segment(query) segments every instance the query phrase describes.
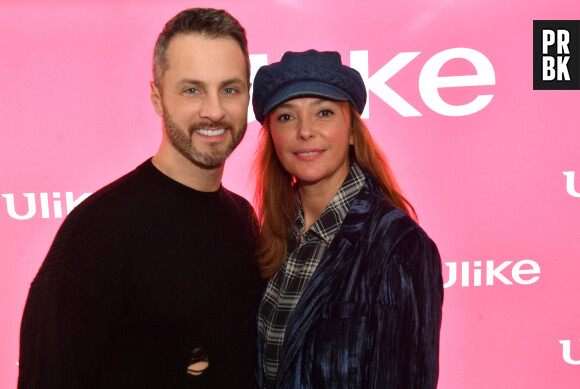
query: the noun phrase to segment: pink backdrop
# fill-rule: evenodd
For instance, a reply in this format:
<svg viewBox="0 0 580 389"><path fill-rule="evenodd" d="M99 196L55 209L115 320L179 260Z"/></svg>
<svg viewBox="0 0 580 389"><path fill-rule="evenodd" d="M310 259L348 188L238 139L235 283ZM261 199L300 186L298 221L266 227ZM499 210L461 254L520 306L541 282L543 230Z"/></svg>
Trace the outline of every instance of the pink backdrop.
<svg viewBox="0 0 580 389"><path fill-rule="evenodd" d="M362 72L370 92L366 122L388 157L404 191L418 212L421 224L439 246L444 264L445 295L442 331L440 389L485 388L577 388L580 381L580 282L580 153L580 91L534 91L532 76L533 20L580 19L580 3L575 0L458 0L390 2L383 1L231 0L198 1L126 0L1 0L0 9L0 113L2 137L0 151L0 388L16 387L19 325L29 285L69 207L154 154L160 140L160 122L149 101L150 62L154 40L165 22L180 10L194 5L228 9L247 28L254 74L260 64L279 60L285 50L325 49L341 51L344 61ZM252 188L249 171L259 127L256 121L251 122L245 139L227 163L224 185L251 200ZM436 89L437 82L469 85ZM442 78L469 75L473 78Z"/></svg>

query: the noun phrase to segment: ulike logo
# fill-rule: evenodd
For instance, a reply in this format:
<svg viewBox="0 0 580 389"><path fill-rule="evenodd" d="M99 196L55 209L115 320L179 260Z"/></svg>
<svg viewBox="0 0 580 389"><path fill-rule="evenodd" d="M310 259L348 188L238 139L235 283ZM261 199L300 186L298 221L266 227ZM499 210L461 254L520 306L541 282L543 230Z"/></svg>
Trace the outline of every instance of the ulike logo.
<svg viewBox="0 0 580 389"><path fill-rule="evenodd" d="M63 218L63 212L61 192L52 192L51 197L47 191L38 194L32 193L23 193L22 195L26 200L26 207L22 207L22 202L16 199L14 194L2 194L2 197L5 199L7 212L10 217L19 220L25 220L33 218L37 213L37 197L40 204L40 214L42 219L55 218ZM65 198L64 196L66 214L68 215L72 210L76 206L89 196L92 193L85 193L75 199L73 192L65 192ZM18 207L16 204L18 201Z"/></svg>
<svg viewBox="0 0 580 389"><path fill-rule="evenodd" d="M505 285L510 285L514 284L527 285L532 284L538 281L540 277L540 267L538 263L530 259L526 259L517 262L507 261L497 264L492 259L485 262L481 261L467 262L468 261L461 262L459 267L457 262L445 262L448 272L447 282L443 285L445 289L457 284L463 287L476 286L493 286L498 281ZM507 270L511 265L511 271ZM460 266L460 271L457 270Z"/></svg>
<svg viewBox="0 0 580 389"><path fill-rule="evenodd" d="M468 103L460 105L453 105L443 100L439 93L439 89L444 88L495 85L495 74L492 64L486 56L476 50L469 48L450 48L434 55L426 60L418 76L417 83L420 95L425 104L433 111L444 116L464 116L473 114L488 106L494 95L478 95ZM419 57L422 52L400 52L393 57L374 74L369 75L369 50L350 51L350 66L358 71L361 75L368 91L371 91L403 117L410 117L423 116L419 111L388 86L387 82L412 61ZM471 63L475 69L476 74L447 76L439 76L439 72L446 63L456 59L465 60ZM252 54L250 58L252 72L251 82L260 67L268 64L267 54ZM369 118L370 106L367 92L367 103L361 118ZM248 112L248 122L255 120L251 106ZM343 63L348 63L343 57Z"/></svg>
<svg viewBox="0 0 580 389"><path fill-rule="evenodd" d="M566 189L568 194L573 197L580 197L580 193L575 190L575 172L573 171L562 172L566 177Z"/></svg>
<svg viewBox="0 0 580 389"><path fill-rule="evenodd" d="M563 352L562 350L563 360L567 363L573 365L580 365L580 360L574 360L571 355L571 341L569 340L559 340L559 343L562 344ZM578 349L580 350L580 346Z"/></svg>

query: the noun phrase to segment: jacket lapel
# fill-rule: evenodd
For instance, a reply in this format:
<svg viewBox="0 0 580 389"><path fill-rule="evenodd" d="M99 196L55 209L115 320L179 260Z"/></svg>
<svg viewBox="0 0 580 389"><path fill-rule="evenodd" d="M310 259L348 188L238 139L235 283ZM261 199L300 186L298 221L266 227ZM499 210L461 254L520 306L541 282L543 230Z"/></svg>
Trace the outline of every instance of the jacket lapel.
<svg viewBox="0 0 580 389"><path fill-rule="evenodd" d="M361 189L340 228L311 278L295 308L294 312L290 317L285 333L283 346L280 357L280 363L278 373L278 382L286 382L286 376L295 373L294 369L288 370L292 366L296 366L296 358L304 343L304 339L316 321L321 315L325 304L335 300L335 296L341 292L333 287L335 278L348 268L348 263L353 257L351 250L358 239L366 221L370 215L371 203L371 193L375 187L373 178L366 174L367 178L365 184Z"/></svg>

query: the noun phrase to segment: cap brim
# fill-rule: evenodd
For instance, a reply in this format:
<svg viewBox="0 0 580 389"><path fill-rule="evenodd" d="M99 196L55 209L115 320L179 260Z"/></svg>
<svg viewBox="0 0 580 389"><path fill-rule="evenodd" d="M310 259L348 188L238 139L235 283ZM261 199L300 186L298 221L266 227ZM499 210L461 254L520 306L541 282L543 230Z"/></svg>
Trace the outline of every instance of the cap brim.
<svg viewBox="0 0 580 389"><path fill-rule="evenodd" d="M294 82L287 86L282 88L273 95L265 105L263 111L263 115L265 116L274 108L284 102L296 97L311 96L321 97L333 100L344 101L348 101L350 100L348 96L338 89L327 84L311 81L303 81L299 82Z"/></svg>

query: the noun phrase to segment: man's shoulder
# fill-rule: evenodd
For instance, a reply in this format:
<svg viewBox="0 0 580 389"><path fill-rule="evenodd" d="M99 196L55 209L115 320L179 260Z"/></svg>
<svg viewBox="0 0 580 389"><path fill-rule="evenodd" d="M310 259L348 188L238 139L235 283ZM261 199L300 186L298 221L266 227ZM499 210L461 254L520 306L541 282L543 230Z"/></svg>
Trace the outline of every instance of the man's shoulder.
<svg viewBox="0 0 580 389"><path fill-rule="evenodd" d="M240 211L244 214L250 214L250 215L254 214L254 209L248 200L242 196L231 191L227 189L222 186L223 199L227 203L229 207L233 208L235 210Z"/></svg>
<svg viewBox="0 0 580 389"><path fill-rule="evenodd" d="M140 190L148 185L149 181L147 177L146 168L148 160L131 171L100 188L89 196L75 208L72 212L76 213L93 212L100 212L101 207L115 207L113 206L123 207L123 205L134 201L133 194L139 193Z"/></svg>
<svg viewBox="0 0 580 389"><path fill-rule="evenodd" d="M82 237L94 236L99 242L103 239L111 238L112 231L124 228L128 229L138 221L132 222L133 215L139 215L134 209L140 201L139 188L146 185L141 177L141 166L106 185L89 196L74 208L67 216L60 227L54 242L65 242L69 244L77 241ZM141 208L147 208L144 204Z"/></svg>
<svg viewBox="0 0 580 389"><path fill-rule="evenodd" d="M245 236L251 239L256 239L259 230L257 217L254 209L250 202L240 195L233 192L222 187L223 198L226 203L227 212L226 213L229 220L230 227L241 232L244 232Z"/></svg>
<svg viewBox="0 0 580 389"><path fill-rule="evenodd" d="M132 219L130 209L131 198L126 196L134 190L129 189L140 174L140 166L100 189L76 206L65 219L59 228L44 262L37 276L50 276L54 274L63 274L74 270L75 266L81 259L85 266L92 263L114 263L117 258L116 250L125 245L127 238L134 227L139 225L139 220ZM108 255L103 255L104 251Z"/></svg>

